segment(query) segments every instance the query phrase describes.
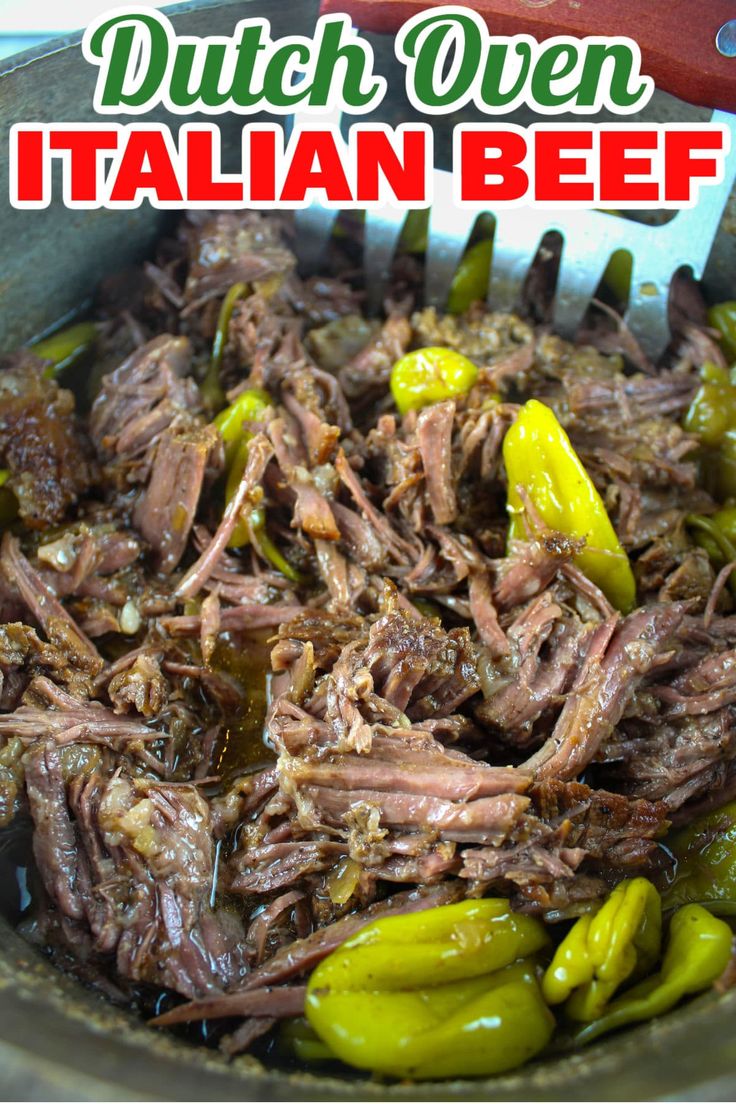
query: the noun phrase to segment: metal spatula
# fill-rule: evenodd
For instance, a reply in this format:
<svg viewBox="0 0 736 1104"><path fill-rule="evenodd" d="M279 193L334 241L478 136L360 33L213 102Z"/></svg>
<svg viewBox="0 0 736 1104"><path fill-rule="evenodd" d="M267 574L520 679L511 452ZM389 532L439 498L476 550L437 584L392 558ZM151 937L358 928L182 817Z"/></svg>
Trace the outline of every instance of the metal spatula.
<svg viewBox="0 0 736 1104"><path fill-rule="evenodd" d="M702 187L696 207L676 213L666 224L650 225L598 211L552 211L524 208L496 211L488 301L498 310L516 305L527 273L545 234L557 230L563 239L553 308L553 327L564 336L573 338L613 253L623 248L632 254L632 270L626 319L648 357L656 361L669 340L667 312L668 289L674 272L688 265L696 279L701 278L736 175L736 116L716 109L711 118L729 127L732 136L722 184ZM736 109L736 21L727 18L736 12L730 0L708 0L708 4L695 4L690 0L622 0L590 0L574 6L550 0L544 6L524 0L479 0L468 5L482 14L495 34L529 33L540 39L563 33L579 35L609 33L634 37L642 49L642 70L654 77L658 86L685 100L703 106ZM460 209L453 202L450 172L436 170L425 269L427 303L442 308L479 212ZM367 213L364 242L364 268L371 307L380 304L406 215L388 207ZM437 0L325 0L323 11L348 11L361 29L393 33L413 13L441 3ZM338 211L314 207L298 213L300 246L312 257L327 244ZM443 116L434 125L449 126Z"/></svg>

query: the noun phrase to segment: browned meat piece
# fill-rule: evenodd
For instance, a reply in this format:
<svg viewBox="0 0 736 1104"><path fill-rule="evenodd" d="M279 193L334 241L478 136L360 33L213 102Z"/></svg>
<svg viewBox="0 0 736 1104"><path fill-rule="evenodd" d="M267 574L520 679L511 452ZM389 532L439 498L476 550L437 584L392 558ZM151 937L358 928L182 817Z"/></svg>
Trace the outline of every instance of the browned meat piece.
<svg viewBox="0 0 736 1104"><path fill-rule="evenodd" d="M428 794L462 802L467 797L495 795L507 792L524 792L532 777L522 770L506 767L491 767L454 748L447 748L432 734L437 724L426 721L419 725L394 729L383 726L373 733L370 755L345 749L335 740L329 721L319 719L283 696L274 708L270 723L276 745L291 755L309 759L304 778L315 778L323 784L352 789L366 784L369 771L375 770L375 789L393 791L404 789L409 793L422 793L421 787L426 784ZM397 784L398 772L408 774L405 783ZM301 776L301 766L295 762L292 769ZM288 763L283 769L292 770Z"/></svg>
<svg viewBox="0 0 736 1104"><path fill-rule="evenodd" d="M416 540L411 541L402 536L391 524L387 517L372 503L358 476L349 463L342 449L335 460L335 468L342 482L348 491L363 517L364 521L372 530L373 539L381 545L396 563L407 565L413 562L420 548Z"/></svg>
<svg viewBox="0 0 736 1104"><path fill-rule="evenodd" d="M376 809L380 828L410 832L425 831L430 834L437 834L442 841L465 843L499 844L505 840L529 804L529 799L512 794L459 802L449 802L438 798L402 793L387 793L370 789L346 792L317 786L304 786L302 795L306 805L313 807L318 823L336 827L349 826L351 814L362 806L369 813ZM400 783L400 777L394 776L395 784Z"/></svg>
<svg viewBox="0 0 736 1104"><path fill-rule="evenodd" d="M305 938L291 943L250 974L239 992L224 997L195 1001L177 1008L154 1021L159 1026L199 1019L233 1015L281 1017L299 1015L303 1010L305 988L300 986L281 986L272 989L272 984L287 980L316 966L321 960L369 923L382 917L418 912L457 900L460 895L459 888L448 885L395 894L387 901L370 905L358 915L348 916Z"/></svg>
<svg viewBox="0 0 736 1104"><path fill-rule="evenodd" d="M7 485L18 498L20 517L31 527L43 528L62 521L68 510L89 488L95 478L95 469L85 445L86 439L76 421L74 397L70 391L59 388L56 382L44 377L45 364L26 352L6 360L0 372L0 453L3 467L10 469L11 477Z"/></svg>
<svg viewBox="0 0 736 1104"><path fill-rule="evenodd" d="M124 749L137 758L155 773L163 773L163 763L146 749L145 744L161 738L166 733L158 732L138 721L119 716L97 701L90 702L82 701L58 687L45 676L36 676L30 683L21 704L13 712L0 714L0 737L20 739L25 746L32 747L39 741L50 740L62 748L77 744L91 744L119 751Z"/></svg>
<svg viewBox="0 0 736 1104"><path fill-rule="evenodd" d="M387 388L392 366L408 349L412 335L410 322L402 314L393 314L383 325L379 333L354 356L350 362L341 367L337 377L349 402L359 406L381 395Z"/></svg>
<svg viewBox="0 0 736 1104"><path fill-rule="evenodd" d="M338 842L323 840L311 841L305 840L267 844L251 849L246 853L234 855L231 864L233 872L229 882L230 893L255 894L269 894L297 883L303 878L329 870L348 852L346 846Z"/></svg>
<svg viewBox="0 0 736 1104"><path fill-rule="evenodd" d="M303 1015L307 986L285 986L276 988L264 987L241 991L225 995L205 998L175 1008L151 1021L154 1025L162 1027L184 1022L227 1017L270 1017L274 1020Z"/></svg>
<svg viewBox="0 0 736 1104"><path fill-rule="evenodd" d="M15 708L31 680L37 673L50 673L61 682L67 682L68 655L57 647L40 639L35 630L27 625L18 622L0 624L0 705L5 712Z"/></svg>
<svg viewBox="0 0 736 1104"><path fill-rule="evenodd" d="M101 389L94 402L90 416L90 432L99 454L105 460L142 458L146 451L174 421L184 413L196 413L202 405L195 381L188 376L191 363L191 347L188 338L164 334L157 337L131 355L119 368L103 378Z"/></svg>
<svg viewBox="0 0 736 1104"><path fill-rule="evenodd" d="M106 780L96 773L79 775L66 787L62 779L58 749L49 741L26 755L26 778L34 827L34 851L50 898L58 908L68 941L90 936L97 953L114 954L120 976L164 986L190 997L215 992L239 979L243 973L242 928L234 915L213 912L209 905L213 873L214 851L207 803L192 786L168 786L119 773Z"/></svg>
<svg viewBox="0 0 736 1104"><path fill-rule="evenodd" d="M631 800L619 794L593 789L584 784L549 779L532 787L530 793L539 817L554 826L569 821L571 826L566 837L566 847L583 849L589 857L607 866L624 867L641 865L651 854L656 846L656 839L662 835L668 824L666 807L661 803L639 799Z"/></svg>
<svg viewBox="0 0 736 1104"><path fill-rule="evenodd" d="M221 632L245 632L263 629L274 629L304 613L304 607L299 604L276 603L272 604L243 603L222 609L220 620ZM160 621L161 628L173 637L200 636L202 624L201 614L184 615L178 616L163 616Z"/></svg>
<svg viewBox="0 0 736 1104"><path fill-rule="evenodd" d="M566 376L566 393L571 419L583 423L589 418L607 424L614 434L621 422L628 424L645 422L653 418L674 418L676 424L664 423L660 428L675 432L678 427L676 423L686 411L698 386L698 377L690 373L661 371L655 376L617 374L606 380L599 378L586 380L570 375Z"/></svg>
<svg viewBox="0 0 736 1104"><path fill-rule="evenodd" d="M496 659L508 654L510 649L509 641L499 623L497 611L493 599L490 580L487 573L473 572L469 579L469 595L470 611L481 641L487 648L492 659Z"/></svg>
<svg viewBox="0 0 736 1104"><path fill-rule="evenodd" d="M315 424L305 444L300 438L297 420L291 417L271 419L266 428L284 481L293 493L295 500L293 508L292 527L302 529L315 539L337 541L340 535L328 495L337 486L338 480L333 467L325 462L332 453L334 444L339 434L339 428L328 426L314 414L302 410L302 424L306 418L313 419ZM318 465L313 473L307 469L307 453L310 439L309 460Z"/></svg>
<svg viewBox="0 0 736 1104"><path fill-rule="evenodd" d="M545 591L526 608L508 629L509 655L491 667L483 680L485 701L474 710L475 719L487 726L506 743L519 747L527 746L534 740L534 724L546 713L557 713L579 670L580 661L585 652L590 632L578 619L565 615L549 591Z"/></svg>
<svg viewBox="0 0 736 1104"><path fill-rule="evenodd" d="M346 279L319 275L301 279L292 273L284 282L277 295L288 303L299 319L303 320L309 327L313 326L317 327L332 323L352 315L353 319L360 318L354 313L361 303L362 295ZM363 327L370 326L364 319L359 319ZM329 365L321 365L329 369Z"/></svg>
<svg viewBox="0 0 736 1104"><path fill-rule="evenodd" d="M540 779L571 779L580 773L610 736L641 681L657 664L659 657L673 639L685 611L682 605L652 607L632 613L617 627L614 619L604 622L591 638L585 659L575 684L551 735L544 745L525 765Z"/></svg>
<svg viewBox="0 0 736 1104"><path fill-rule="evenodd" d="M572 920L589 911L596 903L600 903L610 892L609 886L603 878L582 872L578 869L573 878L566 876L544 884L529 884L517 887L511 895L512 907L517 911L538 914L542 914L542 918L554 923L565 920Z"/></svg>
<svg viewBox="0 0 736 1104"><path fill-rule="evenodd" d="M279 641L272 650L271 657L273 671L287 671L302 653L302 645L307 642L312 644L315 667L324 671L331 670L345 645L359 638L364 631L364 620L356 615L329 612L317 609L305 609L302 613L280 627L278 633Z"/></svg>
<svg viewBox="0 0 736 1104"><path fill-rule="evenodd" d="M568 881L574 877L576 868L585 856L583 849L566 847L567 828L555 830L545 823L536 824L529 818L530 823L525 823L522 831L525 838L518 842L512 840L500 847L468 849L463 853L462 877L477 883L485 884L512 883L524 888L563 880Z"/></svg>
<svg viewBox="0 0 736 1104"><path fill-rule="evenodd" d="M349 645L332 675L336 682L355 680L359 671L364 670L369 673L376 690L394 709L404 712L414 720L451 714L481 687L477 669L477 652L466 629L454 629L448 632L426 617L419 620L405 616L402 612L390 612L374 623L370 630L367 645L362 649Z"/></svg>
<svg viewBox="0 0 736 1104"><path fill-rule="evenodd" d="M134 512L134 523L155 552L157 569L169 575L178 565L186 547L205 480L216 474L222 460L221 436L213 425L192 428L180 428L173 426L162 433L156 446L149 483L139 499Z"/></svg>
<svg viewBox="0 0 736 1104"><path fill-rule="evenodd" d="M248 461L237 489L225 508L221 522L212 540L186 574L177 588L177 597L190 598L196 595L214 571L250 498L260 485L267 464L272 454L270 443L263 434L259 434L250 442L248 450ZM174 566L178 563L186 543L208 462L215 455L219 455L220 444L218 431L211 425L197 432L196 441L201 452L197 459L197 472L198 486L195 500L192 473L189 477L190 481L189 500L187 516L188 522L183 540L179 539L180 548ZM164 488L166 457L161 462L161 492ZM159 465L158 453L154 470L154 479ZM193 452L191 443L187 450Z"/></svg>
<svg viewBox="0 0 736 1104"><path fill-rule="evenodd" d="M497 580L493 593L494 602L501 611L521 605L545 590L563 566L569 563L582 546L582 542L550 530L542 533L528 541L515 541L509 555L498 565Z"/></svg>
<svg viewBox="0 0 736 1104"><path fill-rule="evenodd" d="M216 214L190 218L184 232L189 240L190 262L185 294L188 301L197 300L205 296L224 295L232 285L241 282L249 284L287 275L295 265L294 255L282 245L279 223L256 212L224 212Z"/></svg>
<svg viewBox="0 0 736 1104"><path fill-rule="evenodd" d="M116 714L128 713L132 710L148 718L155 716L162 711L168 700L168 686L155 655L148 654L144 652L137 657L131 666L113 676L108 685L108 694Z"/></svg>
<svg viewBox="0 0 736 1104"><path fill-rule="evenodd" d="M34 853L46 891L68 918L79 921L84 916L84 905L79 885L78 851L74 827L68 809L60 755L57 746L49 740L25 757L25 776L31 815L38 828L34 836Z"/></svg>
<svg viewBox="0 0 736 1104"><path fill-rule="evenodd" d="M711 565L707 554L703 549L697 548L686 553L681 562L667 577L666 581L660 589L657 599L663 603L692 600L691 608L704 610L715 580L715 573Z"/></svg>
<svg viewBox="0 0 736 1104"><path fill-rule="evenodd" d="M141 542L133 532L108 522L93 524L83 522L68 526L59 536L58 530L52 538L40 544L36 551L36 560L43 579L59 598L75 594L85 595L88 590L103 585L98 577L114 575L135 563L141 554Z"/></svg>
<svg viewBox="0 0 736 1104"><path fill-rule="evenodd" d="M424 470L429 501L435 522L439 525L449 525L455 520L457 513L457 503L452 468L452 438L455 410L453 401L436 404L421 412L417 421L417 437Z"/></svg>
<svg viewBox="0 0 736 1104"><path fill-rule="evenodd" d="M7 581L17 590L21 598L48 638L51 644L67 654L70 666L95 675L104 663L93 643L76 624L71 616L49 589L21 552L18 539L7 531L0 546L0 568Z"/></svg>
<svg viewBox="0 0 736 1104"><path fill-rule="evenodd" d="M528 354L515 357L507 370L509 355L517 352L533 341L534 332L531 326L513 314L487 311L484 305L479 304L462 316L450 315L439 316L435 308L427 308L413 315L414 340L417 346L440 346L455 349L480 366L493 368L497 361L501 370L499 379L511 379L523 385L530 360Z"/></svg>
<svg viewBox="0 0 736 1104"><path fill-rule="evenodd" d="M672 717L691 715L701 715L713 712L736 702L736 649L728 649L718 654L708 656L673 679L670 685L665 684L654 687L653 692L666 705L665 716Z"/></svg>
<svg viewBox="0 0 736 1104"><path fill-rule="evenodd" d="M662 802L668 810L675 811L687 802L719 789L723 784L736 755L736 715L732 706L715 710L707 716L685 717L678 721L636 726L630 734L621 732L605 750L604 766L597 772L605 784L635 796Z"/></svg>

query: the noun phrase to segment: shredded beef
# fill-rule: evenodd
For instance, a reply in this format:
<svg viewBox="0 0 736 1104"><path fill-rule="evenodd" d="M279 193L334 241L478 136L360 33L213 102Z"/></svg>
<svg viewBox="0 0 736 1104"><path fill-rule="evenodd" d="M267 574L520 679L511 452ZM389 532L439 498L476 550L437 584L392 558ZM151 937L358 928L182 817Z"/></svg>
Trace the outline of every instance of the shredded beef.
<svg viewBox="0 0 736 1104"><path fill-rule="evenodd" d="M161 434L156 446L149 483L136 505L134 516L134 524L156 552L156 565L164 574L170 574L177 566L185 550L207 474L217 470L220 462L221 446L217 432L211 425L192 428L171 427Z"/></svg>
<svg viewBox="0 0 736 1104"><path fill-rule="evenodd" d="M0 452L3 466L10 470L8 485L17 498L19 512L26 524L35 528L45 528L62 520L67 511L90 487L95 477L95 469L80 426L75 417L75 402L72 393L46 377L44 363L22 351L0 368Z"/></svg>
<svg viewBox="0 0 736 1104"><path fill-rule="evenodd" d="M140 457L183 412L196 412L200 407L199 393L194 382L187 374L190 366L191 348L187 338L164 334L157 337L131 355L119 368L103 378L101 389L94 402L90 417L90 432L101 458L123 457L131 459Z"/></svg>
<svg viewBox="0 0 736 1104"><path fill-rule="evenodd" d="M587 322L587 344L566 342L547 331L551 260L540 261L524 292L528 319L475 304L458 316L424 307L419 259L397 259L383 318L365 319L352 230L330 245L341 272L305 277L297 273L289 221L252 212L191 213L139 271L109 284L100 299L97 362L81 410L27 350L10 358L0 372L0 429L5 505L19 513L0 543L0 828L30 822L40 887L34 899L35 930L59 965L125 997L153 985L185 1001L156 1019L158 1026L221 1019L220 1044L226 1055L240 1054L284 1019L302 1014L309 973L319 961L372 920L490 894L553 923L592 909L625 876L660 877L667 831L736 796L736 616L726 568L696 542L690 515L715 513L698 438L682 427L705 361L726 365L698 298L682 281L673 290L674 342L662 365L650 365L632 334L605 308ZM585 540L547 526L529 487L518 488L522 509L510 541L503 444L522 404L534 396L554 409L599 494L633 569L636 607L622 614L580 568ZM445 346L472 358L478 372L469 392L399 415L390 389L391 368L407 351ZM213 421L221 406L256 388L266 392L263 412L222 434ZM219 331L223 298L238 283L229 324ZM236 447L248 451L239 481L228 478Z"/></svg>

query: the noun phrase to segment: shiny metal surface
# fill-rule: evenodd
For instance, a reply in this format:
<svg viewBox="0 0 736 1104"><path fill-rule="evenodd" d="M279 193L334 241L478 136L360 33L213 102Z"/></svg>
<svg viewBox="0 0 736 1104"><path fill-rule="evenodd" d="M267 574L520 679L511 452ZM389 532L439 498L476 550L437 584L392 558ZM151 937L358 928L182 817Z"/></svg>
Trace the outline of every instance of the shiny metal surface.
<svg viewBox="0 0 736 1104"><path fill-rule="evenodd" d="M722 186L702 186L696 207L680 211L662 225L649 225L596 210L550 210L524 207L489 211L495 219L488 300L497 309L513 310L520 299L525 277L547 231L556 231L562 236L562 253L554 300L553 326L562 336L573 339L613 253L627 250L633 258L629 304L624 317L646 353L655 362L669 342L667 307L669 286L673 274L682 266L690 267L696 280L702 278L736 175L736 131L731 114L714 111L712 120L725 126L731 137ZM452 196L452 173L436 169L433 180L434 202L430 212L425 297L429 304L444 308L459 261L479 212L456 208ZM377 308L385 290L393 257L405 216L388 205L382 210L367 212L364 260L370 305ZM317 209L296 213L303 260L318 256L331 231L337 212Z"/></svg>

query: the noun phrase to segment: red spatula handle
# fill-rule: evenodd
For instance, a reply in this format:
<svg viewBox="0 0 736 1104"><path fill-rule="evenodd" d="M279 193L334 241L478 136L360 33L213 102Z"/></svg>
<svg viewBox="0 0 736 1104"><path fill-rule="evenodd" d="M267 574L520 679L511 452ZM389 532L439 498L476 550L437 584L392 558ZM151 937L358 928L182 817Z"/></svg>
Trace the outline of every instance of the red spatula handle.
<svg viewBox="0 0 736 1104"><path fill-rule="evenodd" d="M653 77L657 86L692 104L736 111L736 57L724 57L716 47L716 37L721 27L731 19L736 20L736 2L732 0L545 0L477 0L464 6L474 9L484 18L493 34L504 35L526 33L540 40L559 34L578 36L595 35L621 35L633 38L641 47L643 72ZM446 4L448 0L322 0L322 13L347 12L357 27L369 31L393 33L411 16L421 11Z"/></svg>

